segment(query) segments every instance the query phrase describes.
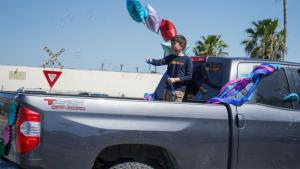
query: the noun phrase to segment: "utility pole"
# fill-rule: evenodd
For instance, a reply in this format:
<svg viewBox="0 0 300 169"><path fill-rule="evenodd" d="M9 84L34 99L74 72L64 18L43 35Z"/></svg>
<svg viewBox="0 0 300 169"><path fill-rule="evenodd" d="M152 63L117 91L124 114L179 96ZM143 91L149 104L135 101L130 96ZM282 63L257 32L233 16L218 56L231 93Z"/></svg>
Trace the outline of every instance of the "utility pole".
<svg viewBox="0 0 300 169"><path fill-rule="evenodd" d="M286 9L287 11L286 6L286 0L283 0L284 14L284 43L286 50L287 48L287 12ZM283 57L282 59L284 62L285 56L285 52L286 54L285 50L283 53Z"/></svg>
<svg viewBox="0 0 300 169"><path fill-rule="evenodd" d="M148 64L148 69L150 73L151 71L151 66L152 65Z"/></svg>
<svg viewBox="0 0 300 169"><path fill-rule="evenodd" d="M125 65L121 64L120 67L120 71L122 71L123 70L123 66Z"/></svg>
<svg viewBox="0 0 300 169"><path fill-rule="evenodd" d="M280 60L283 61L285 60L285 55L287 52L287 0L282 0L283 4L282 3L283 7L283 17L284 25L283 32L284 36L283 34L284 38L283 36L284 40L284 50L282 54L282 58L281 56ZM279 0L275 0L277 1Z"/></svg>
<svg viewBox="0 0 300 169"><path fill-rule="evenodd" d="M105 69L104 68L104 63L102 63L101 66L101 70Z"/></svg>

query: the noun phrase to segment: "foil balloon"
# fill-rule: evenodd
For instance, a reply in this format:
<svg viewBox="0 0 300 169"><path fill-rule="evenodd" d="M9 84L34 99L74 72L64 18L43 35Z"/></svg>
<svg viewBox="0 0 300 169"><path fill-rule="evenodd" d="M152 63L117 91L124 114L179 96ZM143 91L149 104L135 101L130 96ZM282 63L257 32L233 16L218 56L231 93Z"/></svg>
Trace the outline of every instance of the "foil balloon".
<svg viewBox="0 0 300 169"><path fill-rule="evenodd" d="M167 56L175 53L173 51L171 48L171 44L170 41L166 41L168 42L161 43L161 45L164 51L164 56Z"/></svg>
<svg viewBox="0 0 300 169"><path fill-rule="evenodd" d="M148 29L156 33L158 33L160 25L160 20L157 15L156 11L148 4L146 7L146 10L148 15L146 19L145 18L145 23Z"/></svg>
<svg viewBox="0 0 300 169"><path fill-rule="evenodd" d="M166 19L162 19L160 26L160 29L159 27L162 36L165 41L169 41L171 38L177 35L177 32L175 27L173 23L170 21Z"/></svg>
<svg viewBox="0 0 300 169"><path fill-rule="evenodd" d="M147 18L148 14L146 10L142 7L141 3L137 0L127 0L127 9L129 13L133 20L134 20L139 23L142 22L144 23L145 21L144 17L145 18Z"/></svg>
<svg viewBox="0 0 300 169"><path fill-rule="evenodd" d="M174 53L171 47L171 43L172 42L169 41L161 43L161 45L164 51L164 56L168 56L169 55L174 54ZM183 53L187 55L187 52L189 48L189 47L188 43L183 51Z"/></svg>

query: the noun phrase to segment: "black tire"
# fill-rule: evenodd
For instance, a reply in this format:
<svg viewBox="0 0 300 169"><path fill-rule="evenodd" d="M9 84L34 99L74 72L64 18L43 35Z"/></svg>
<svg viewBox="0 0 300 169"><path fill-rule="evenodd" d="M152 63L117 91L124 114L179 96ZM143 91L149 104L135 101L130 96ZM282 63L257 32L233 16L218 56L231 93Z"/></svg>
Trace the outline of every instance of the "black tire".
<svg viewBox="0 0 300 169"><path fill-rule="evenodd" d="M121 163L113 166L108 169L155 169L150 166L149 165L137 162L123 162L125 163Z"/></svg>

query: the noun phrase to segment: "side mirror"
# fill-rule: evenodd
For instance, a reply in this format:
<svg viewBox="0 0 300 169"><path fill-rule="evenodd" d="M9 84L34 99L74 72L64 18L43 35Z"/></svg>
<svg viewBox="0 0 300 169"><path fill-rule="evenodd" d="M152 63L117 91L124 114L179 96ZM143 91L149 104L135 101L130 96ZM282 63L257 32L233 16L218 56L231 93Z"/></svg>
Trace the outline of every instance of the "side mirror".
<svg viewBox="0 0 300 169"><path fill-rule="evenodd" d="M298 94L294 93L290 93L290 94L286 96L286 97L282 99L284 102L295 101L297 101L299 99Z"/></svg>

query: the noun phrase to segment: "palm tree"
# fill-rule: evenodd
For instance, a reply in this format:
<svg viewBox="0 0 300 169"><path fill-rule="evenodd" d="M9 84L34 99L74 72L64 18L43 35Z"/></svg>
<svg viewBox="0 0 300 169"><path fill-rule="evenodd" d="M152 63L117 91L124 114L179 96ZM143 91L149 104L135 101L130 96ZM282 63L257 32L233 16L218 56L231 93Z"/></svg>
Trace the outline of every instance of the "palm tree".
<svg viewBox="0 0 300 169"><path fill-rule="evenodd" d="M221 39L221 35L208 35L207 37L201 36L202 40L198 40L200 41L196 42L196 46L194 49L194 51L195 55L200 56L223 56L228 55L228 53L223 51L224 49L228 47L228 45Z"/></svg>
<svg viewBox="0 0 300 169"><path fill-rule="evenodd" d="M283 56L286 51L286 49L284 39L284 30L277 32L276 31L279 25L278 19L273 20L271 19L266 19L256 22L252 22L253 26L254 24L254 29L250 28L246 29L246 32L248 36L247 40L242 41L242 44L245 45L245 50L247 54L254 58L260 58L274 60L278 60L282 59Z"/></svg>

